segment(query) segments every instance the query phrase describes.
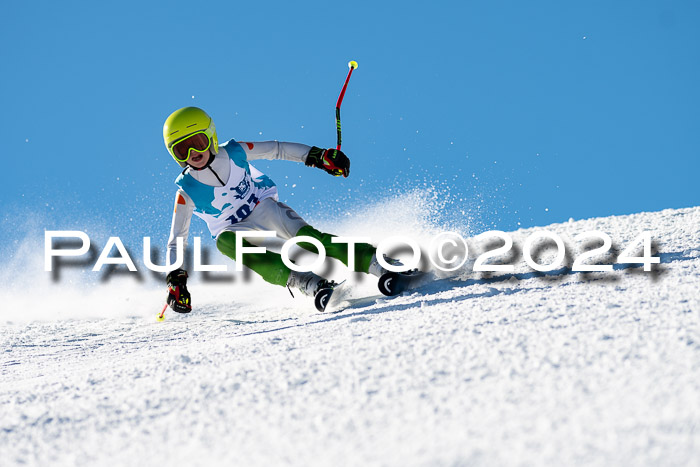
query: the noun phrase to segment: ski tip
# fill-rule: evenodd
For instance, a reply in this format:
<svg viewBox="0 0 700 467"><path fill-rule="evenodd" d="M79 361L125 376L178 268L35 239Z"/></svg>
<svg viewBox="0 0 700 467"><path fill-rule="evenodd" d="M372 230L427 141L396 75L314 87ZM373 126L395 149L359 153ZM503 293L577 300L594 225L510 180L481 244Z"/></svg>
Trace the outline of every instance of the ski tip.
<svg viewBox="0 0 700 467"><path fill-rule="evenodd" d="M389 272L384 274L379 278L378 285L379 290L383 295L388 296L393 296L398 295L403 287L400 283L400 274L393 272Z"/></svg>
<svg viewBox="0 0 700 467"><path fill-rule="evenodd" d="M386 296L396 296L402 293L408 289L416 286L424 275L424 273L417 270L413 270L401 273L395 272L388 272L384 274L379 278L378 285L379 291Z"/></svg>
<svg viewBox="0 0 700 467"><path fill-rule="evenodd" d="M343 295L341 291L339 291L346 283L346 279L326 289L322 289L315 297L314 301L316 309L321 312L333 312L337 306L339 297ZM321 294L325 294L322 297Z"/></svg>
<svg viewBox="0 0 700 467"><path fill-rule="evenodd" d="M315 296L314 299L314 303L317 310L321 312L325 311L326 307L334 289L332 288L321 289Z"/></svg>

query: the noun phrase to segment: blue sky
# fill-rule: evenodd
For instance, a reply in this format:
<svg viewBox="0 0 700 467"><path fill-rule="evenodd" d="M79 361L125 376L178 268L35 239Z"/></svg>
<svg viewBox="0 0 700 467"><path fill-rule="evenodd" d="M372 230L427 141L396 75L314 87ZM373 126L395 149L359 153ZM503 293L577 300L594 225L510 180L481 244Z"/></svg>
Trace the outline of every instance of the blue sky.
<svg viewBox="0 0 700 467"><path fill-rule="evenodd" d="M281 198L307 215L321 208L329 215L400 191L429 185L449 197L456 216L465 208L485 227L507 230L575 219L699 205L700 93L700 6L692 1L557 1L386 2L207 2L195 7L189 2L126 2L107 4L100 2L15 2L3 5L1 98L4 111L0 114L6 174L0 192L6 207L0 235L10 239L23 233L28 215L38 228L86 230L90 224L113 225L113 235L147 234L164 241L170 223L177 166L163 147L161 132L164 119L176 108L194 104L207 110L215 119L220 140L283 140L330 147L335 145L334 105L351 59L359 61L343 105L343 148L352 160L351 177L342 180L288 161L257 164L280 185Z"/></svg>

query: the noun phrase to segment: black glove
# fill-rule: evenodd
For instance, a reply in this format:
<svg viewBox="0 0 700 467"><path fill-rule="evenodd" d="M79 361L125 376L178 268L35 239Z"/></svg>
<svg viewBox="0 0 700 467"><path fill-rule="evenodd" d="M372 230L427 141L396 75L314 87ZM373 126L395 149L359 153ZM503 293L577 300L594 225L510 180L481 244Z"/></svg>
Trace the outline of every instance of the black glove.
<svg viewBox="0 0 700 467"><path fill-rule="evenodd" d="M172 271L168 274L166 279L169 293L167 300L168 305L176 312L181 313L188 313L192 310L191 303L191 298L186 286L187 279L188 275L186 271L182 269L177 269Z"/></svg>
<svg viewBox="0 0 700 467"><path fill-rule="evenodd" d="M316 167L324 170L331 175L338 176L342 175L345 177L349 177L350 162L347 156L342 151L335 149L324 149L313 146L309 152L305 164L308 166Z"/></svg>

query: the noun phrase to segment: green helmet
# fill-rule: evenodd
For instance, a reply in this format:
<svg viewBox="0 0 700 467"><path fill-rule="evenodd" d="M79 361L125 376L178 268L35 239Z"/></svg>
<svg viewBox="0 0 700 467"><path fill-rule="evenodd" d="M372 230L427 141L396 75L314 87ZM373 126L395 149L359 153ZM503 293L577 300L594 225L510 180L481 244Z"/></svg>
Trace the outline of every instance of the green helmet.
<svg viewBox="0 0 700 467"><path fill-rule="evenodd" d="M207 136L210 142L210 152L214 155L218 153L218 140L214 123L209 115L202 109L195 107L185 107L175 111L167 118L163 127L163 134L164 142L168 151L178 164L182 167L187 167L186 161L179 160L173 150L173 146L196 133L202 133Z"/></svg>

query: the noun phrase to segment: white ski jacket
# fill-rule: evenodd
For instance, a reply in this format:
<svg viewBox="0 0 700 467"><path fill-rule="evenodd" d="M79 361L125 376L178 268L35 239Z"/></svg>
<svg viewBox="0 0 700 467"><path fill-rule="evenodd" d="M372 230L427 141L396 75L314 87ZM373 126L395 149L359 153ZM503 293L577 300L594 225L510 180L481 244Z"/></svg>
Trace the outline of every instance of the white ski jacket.
<svg viewBox="0 0 700 467"><path fill-rule="evenodd" d="M178 186L167 249L168 264L175 264L177 238L182 237L186 247L192 213L205 220L214 239L226 226L243 221L261 200L272 197L277 200L277 190L273 181L247 162L258 159L273 160L286 160L304 163L311 147L303 144L273 141L259 142L238 142L231 140L219 146L219 152L209 166L201 170L185 169L175 182Z"/></svg>

